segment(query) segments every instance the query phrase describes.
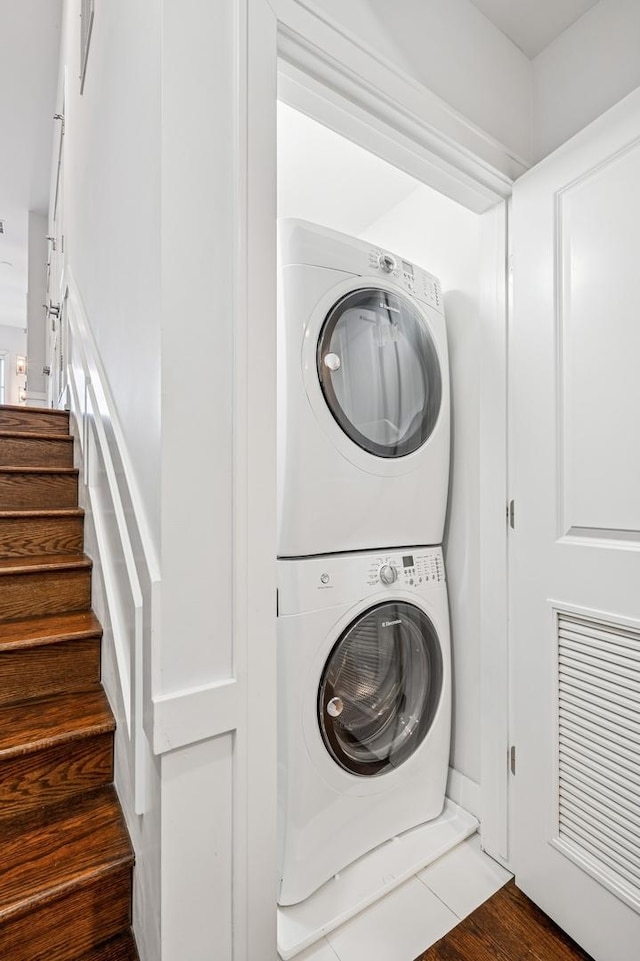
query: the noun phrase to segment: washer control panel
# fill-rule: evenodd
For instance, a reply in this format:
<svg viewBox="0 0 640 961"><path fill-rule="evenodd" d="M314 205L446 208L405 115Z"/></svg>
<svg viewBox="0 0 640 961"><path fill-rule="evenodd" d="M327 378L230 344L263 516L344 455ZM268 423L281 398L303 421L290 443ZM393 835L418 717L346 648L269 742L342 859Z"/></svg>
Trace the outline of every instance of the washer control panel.
<svg viewBox="0 0 640 961"><path fill-rule="evenodd" d="M442 310L442 293L439 281L434 277L415 265L379 248L369 248L369 266L373 273L379 273L391 279L410 294L420 300L424 301L440 311Z"/></svg>
<svg viewBox="0 0 640 961"><path fill-rule="evenodd" d="M445 583L445 573L441 548L429 549L421 548L410 552L386 553L372 556L368 572L367 585L371 587L378 585L390 586L396 583L400 586L412 588Z"/></svg>
<svg viewBox="0 0 640 961"><path fill-rule="evenodd" d="M278 560L278 608L280 616L324 609L357 602L369 597L402 593L426 594L431 591L442 592L446 583L442 547L414 547L410 546L382 551L362 551L351 554L319 555L303 559L283 558Z"/></svg>

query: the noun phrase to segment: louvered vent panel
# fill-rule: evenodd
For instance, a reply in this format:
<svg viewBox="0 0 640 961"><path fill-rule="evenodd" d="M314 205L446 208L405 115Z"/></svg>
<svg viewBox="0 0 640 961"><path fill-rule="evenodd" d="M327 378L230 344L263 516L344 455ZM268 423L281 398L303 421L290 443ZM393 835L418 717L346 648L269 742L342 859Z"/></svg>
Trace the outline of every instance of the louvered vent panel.
<svg viewBox="0 0 640 961"><path fill-rule="evenodd" d="M640 632L613 624L564 614L558 616L559 740L559 839L571 843L617 885L626 889L633 900L640 899Z"/></svg>

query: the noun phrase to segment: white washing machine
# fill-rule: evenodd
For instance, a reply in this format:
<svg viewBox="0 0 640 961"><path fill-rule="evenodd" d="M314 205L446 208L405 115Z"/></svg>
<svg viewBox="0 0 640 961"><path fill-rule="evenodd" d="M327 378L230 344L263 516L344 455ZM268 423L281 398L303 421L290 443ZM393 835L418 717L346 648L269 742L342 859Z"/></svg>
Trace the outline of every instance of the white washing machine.
<svg viewBox="0 0 640 961"><path fill-rule="evenodd" d="M442 543L449 477L450 418L447 339L439 280L417 266L371 244L300 220L281 220L279 228L278 433L278 554L284 558L414 543L437 544Z"/></svg>
<svg viewBox="0 0 640 961"><path fill-rule="evenodd" d="M451 685L449 616L442 549L417 547L280 561L278 566L279 754L279 783L280 905L290 905L305 899L337 872L390 838L437 817L443 810L450 749Z"/></svg>

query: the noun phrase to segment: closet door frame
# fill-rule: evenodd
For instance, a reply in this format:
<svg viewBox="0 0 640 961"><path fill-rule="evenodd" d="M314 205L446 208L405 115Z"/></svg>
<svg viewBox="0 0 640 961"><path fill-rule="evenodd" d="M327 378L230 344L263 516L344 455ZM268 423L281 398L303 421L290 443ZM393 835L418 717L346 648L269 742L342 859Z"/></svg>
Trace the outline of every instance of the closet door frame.
<svg viewBox="0 0 640 961"><path fill-rule="evenodd" d="M233 155L242 160L235 203L241 218L233 239L237 266L231 281L235 305L234 398L234 596L236 665L239 678L235 719L233 890L234 961L275 951L275 826L276 786L275 701L264 698L263 686L275 678L276 630L275 577L275 449L276 417L275 364L264 361L275 356L276 105L278 98L481 215L483 253L481 311L484 330L480 419L481 593L482 791L458 778L459 801L480 808L483 847L496 858L508 863L508 647L507 624L507 204L513 181L525 171L527 164L465 122L441 100L298 0L277 0L275 13L266 0L243 0L238 21L240 113ZM266 852L258 864L249 869L249 854L257 849Z"/></svg>

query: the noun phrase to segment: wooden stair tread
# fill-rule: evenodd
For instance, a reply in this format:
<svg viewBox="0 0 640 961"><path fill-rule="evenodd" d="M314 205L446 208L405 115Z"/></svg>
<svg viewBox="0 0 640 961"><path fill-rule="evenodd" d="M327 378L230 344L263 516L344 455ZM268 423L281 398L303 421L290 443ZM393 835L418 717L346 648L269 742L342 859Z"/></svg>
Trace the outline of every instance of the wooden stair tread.
<svg viewBox="0 0 640 961"><path fill-rule="evenodd" d="M77 508L56 508L5 510L0 508L0 519L26 519L49 518L80 517L84 516L84 509Z"/></svg>
<svg viewBox="0 0 640 961"><path fill-rule="evenodd" d="M102 689L59 694L0 707L0 763L10 758L43 749L62 742L75 740L114 731L115 723L108 701Z"/></svg>
<svg viewBox="0 0 640 961"><path fill-rule="evenodd" d="M67 433L59 433L43 431L26 431L4 430L0 429L0 439L17 439L21 440L30 439L69 443L73 444L73 437Z"/></svg>
<svg viewBox="0 0 640 961"><path fill-rule="evenodd" d="M110 940L95 948L90 952L80 956L76 961L139 961L139 957L135 941L131 933L127 933Z"/></svg>
<svg viewBox="0 0 640 961"><path fill-rule="evenodd" d="M37 476L50 474L67 476L72 475L78 476L79 472L79 468L69 467L50 467L20 466L0 466L0 474L24 474Z"/></svg>
<svg viewBox="0 0 640 961"><path fill-rule="evenodd" d="M0 925L8 920L31 910L123 864L133 865L134 855L114 787L110 785L86 794L77 795L62 804L45 808L29 815L0 823L0 848L3 868L0 874Z"/></svg>
<svg viewBox="0 0 640 961"><path fill-rule="evenodd" d="M84 555L52 554L50 555L35 555L4 558L0 557L0 576L24 573L43 572L54 570L73 570L91 568L92 564L91 559Z"/></svg>
<svg viewBox="0 0 640 961"><path fill-rule="evenodd" d="M31 414L38 415L46 414L52 417L69 418L69 411L52 408L31 406L3 404L0 407L0 412L5 411L15 411L27 415Z"/></svg>
<svg viewBox="0 0 640 961"><path fill-rule="evenodd" d="M0 622L0 652L21 647L28 648L73 639L84 639L102 635L102 626L91 610L76 613L52 615L5 622Z"/></svg>

